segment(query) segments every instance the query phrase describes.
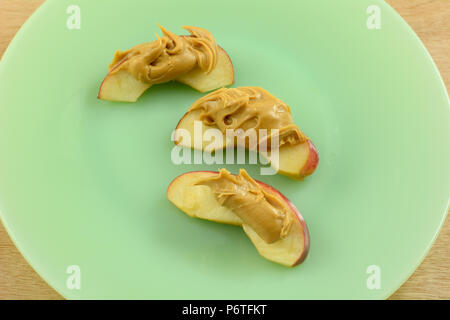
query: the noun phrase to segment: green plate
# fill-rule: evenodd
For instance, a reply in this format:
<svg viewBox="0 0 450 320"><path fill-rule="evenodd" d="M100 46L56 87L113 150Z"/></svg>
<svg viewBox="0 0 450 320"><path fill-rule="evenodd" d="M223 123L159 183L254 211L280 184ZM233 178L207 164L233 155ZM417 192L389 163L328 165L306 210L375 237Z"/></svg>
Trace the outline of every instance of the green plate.
<svg viewBox="0 0 450 320"><path fill-rule="evenodd" d="M11 44L0 64L0 150L0 202L2 219L14 242L30 264L50 285L67 298L177 298L242 299L386 298L404 282L423 259L433 242L446 215L450 192L450 111L447 93L435 65L419 39L401 18L385 2L373 0L317 1L228 1L220 3L196 0L187 1L53 0L45 3L24 26ZM241 228L188 218L165 198L166 188L173 178L186 171L219 168L206 165L176 165L171 162L171 132L187 109L202 94L180 84L169 84L152 87L134 105L97 100L97 92L114 52L154 38L158 23L180 34L182 25L196 25L209 29L232 59L236 73L236 86L262 86L291 106L295 122L312 138L322 159L316 173L302 182L282 176L259 176L259 166L244 165L254 177L278 188L299 208L308 224L311 237L310 255L303 264L291 270L261 258ZM73 4L80 6L80 29L67 29L67 21L74 12L66 9ZM381 29L368 29L374 12L373 3L380 9ZM66 285L73 280L72 265L79 266L81 273L81 288ZM228 165L228 169L235 173L238 165Z"/></svg>

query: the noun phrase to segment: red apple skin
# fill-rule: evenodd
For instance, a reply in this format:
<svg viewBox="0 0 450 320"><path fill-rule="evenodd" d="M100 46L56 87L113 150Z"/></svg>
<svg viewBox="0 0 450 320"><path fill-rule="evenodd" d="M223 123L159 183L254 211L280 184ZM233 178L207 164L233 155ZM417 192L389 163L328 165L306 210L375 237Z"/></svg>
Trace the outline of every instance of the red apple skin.
<svg viewBox="0 0 450 320"><path fill-rule="evenodd" d="M124 59L118 63L110 70L109 70L107 74L103 80L100 86L97 98L100 99L101 99L100 96L102 92L102 89L103 85L107 79L108 77L111 73L113 71L126 61L129 59Z"/></svg>
<svg viewBox="0 0 450 320"><path fill-rule="evenodd" d="M258 180L254 180L263 187L272 192L279 195L289 206L292 209L296 216L302 226L304 235L304 249L301 255L298 259L292 266L293 267L303 262L306 258L308 254L310 245L310 240L308 228L306 223L302 215L301 214L292 202L280 192L278 190L267 184Z"/></svg>
<svg viewBox="0 0 450 320"><path fill-rule="evenodd" d="M232 67L233 73L233 78L232 82L233 80L232 84L234 84L235 80L235 76L234 67L233 63L230 57L227 52L220 47L225 53Z"/></svg>
<svg viewBox="0 0 450 320"><path fill-rule="evenodd" d="M218 46L225 54L231 65L232 66L233 76L232 84L230 85L234 84L235 80L235 76L234 67L233 63L229 55L228 54L222 47Z"/></svg>
<svg viewBox="0 0 450 320"><path fill-rule="evenodd" d="M107 74L103 80L100 86L97 98L100 99L102 99L100 97L102 89L103 84L107 78L111 73L113 71L119 67L121 65L128 60L128 58L124 58L123 60L119 62L110 70L109 70ZM232 84L234 83L235 79L234 67L231 59L228 54L222 47L218 46L225 54L225 55L229 61L232 68L232 75L233 77ZM192 37L190 36L181 36L184 37Z"/></svg>
<svg viewBox="0 0 450 320"><path fill-rule="evenodd" d="M319 155L317 149L312 141L309 139L307 140L309 152L308 158L304 165L300 170L299 174L292 174L282 173L288 176L298 180L302 180L306 177L314 173L318 165L319 161ZM181 125L184 120L188 116L189 112L186 112L180 120L179 120L175 129L182 129ZM175 145L178 145L177 141L173 141Z"/></svg>
<svg viewBox="0 0 450 320"><path fill-rule="evenodd" d="M303 231L304 235L304 249L302 253L295 263L291 267L297 266L305 260L309 252L310 244L310 238L308 228L306 223L302 215L291 201L280 192L278 190L267 184L258 180L254 180L264 188L269 191L278 195L284 200L293 211L302 226ZM173 183L180 177L187 174L200 173L209 173L217 175L219 173L216 171L211 171L206 170L202 171L193 171L184 173L180 175L174 179L172 181L169 185L166 192L166 196L167 198L167 193Z"/></svg>
<svg viewBox="0 0 450 320"><path fill-rule="evenodd" d="M176 126L175 130L180 129L181 129L180 127L182 122L187 115L188 113L187 111L183 116L178 122ZM174 144L177 145L178 145L177 141L174 141Z"/></svg>
<svg viewBox="0 0 450 320"><path fill-rule="evenodd" d="M300 172L300 176L302 180L304 178L307 176L312 174L316 169L318 165L319 161L319 155L317 149L311 140L308 140L309 148L309 152L308 159L303 167Z"/></svg>
<svg viewBox="0 0 450 320"><path fill-rule="evenodd" d="M171 188L172 184L176 181L181 177L188 174L199 173L205 173L218 174L218 172L216 171L202 170L204 171L198 170L200 171L194 171L186 172L178 176L172 180L168 187L166 191L166 198L168 198L168 192Z"/></svg>
<svg viewBox="0 0 450 320"><path fill-rule="evenodd" d="M317 149L312 141L308 139L307 144L308 142L309 150L308 158L305 164L300 171L298 175L286 174L289 176L295 179L302 180L306 177L314 173L318 165L319 161L319 155ZM181 124L182 122L188 114L190 112L186 112L183 116L178 122L176 128L177 129L181 128ZM173 142L177 145L178 145L177 141Z"/></svg>

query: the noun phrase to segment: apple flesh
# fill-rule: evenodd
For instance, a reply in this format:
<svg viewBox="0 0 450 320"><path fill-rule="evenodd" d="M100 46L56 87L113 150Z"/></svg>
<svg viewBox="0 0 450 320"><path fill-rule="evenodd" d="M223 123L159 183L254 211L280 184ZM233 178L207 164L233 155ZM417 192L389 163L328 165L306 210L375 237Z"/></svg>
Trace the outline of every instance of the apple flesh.
<svg viewBox="0 0 450 320"><path fill-rule="evenodd" d="M319 158L318 153L316 148L311 140L307 140L306 142L296 145L287 145L280 147L279 152L279 166L278 173L289 176L296 179L303 179L307 176L312 174L318 166Z"/></svg>
<svg viewBox="0 0 450 320"><path fill-rule="evenodd" d="M127 60L125 59L110 70L104 79L99 89L98 98L102 100L106 100L126 102L134 102L152 85L136 79L125 69L118 72L112 72ZM219 47L217 63L214 69L208 74L199 68L196 68L185 74L174 80L187 85L201 92L205 92L233 84L234 82L234 70L231 60L225 51Z"/></svg>
<svg viewBox="0 0 450 320"><path fill-rule="evenodd" d="M234 71L232 62L227 53L220 46L219 48L216 67L208 74L198 67L186 74L180 76L175 80L181 83L188 85L194 89L201 92L206 92L210 91L230 85L234 83Z"/></svg>
<svg viewBox="0 0 450 320"><path fill-rule="evenodd" d="M242 226L245 233L250 239L256 248L260 255L269 260L286 266L293 267L303 262L307 255L309 248L309 233L305 222L301 214L291 202L277 190L263 182L257 181L264 189L284 201L291 210L290 214L294 217L293 222L286 237L270 244L266 243L249 225L243 223L239 217L229 209L219 204L210 188L204 185L195 185L198 181L218 174L218 172L210 171L194 171L180 175L172 181L167 190L167 198L177 207L186 214L191 217L204 219L216 222Z"/></svg>
<svg viewBox="0 0 450 320"><path fill-rule="evenodd" d="M312 141L308 139L308 140L300 144L294 145L284 145L279 148L279 164L278 173L297 179L303 179L314 172L318 165L319 157L317 150ZM175 130L174 140L177 145L189 148L195 148L194 143L194 122L199 120L201 112L200 110L194 110L185 114L179 122L176 129L183 129L190 133L191 140L183 140L183 138L179 131ZM233 144L235 141L227 140L224 135L224 143L213 149L214 150L221 149ZM208 126L202 123L202 133L209 129L219 129L215 126ZM211 142L202 140L202 144L201 149L204 150Z"/></svg>
<svg viewBox="0 0 450 320"><path fill-rule="evenodd" d="M126 70L121 70L113 74L112 71L119 67L120 63L107 74L100 87L98 98L104 100L116 101L129 102L135 102L139 96L141 96L147 89L151 87L151 84L145 83L140 81L135 78Z"/></svg>

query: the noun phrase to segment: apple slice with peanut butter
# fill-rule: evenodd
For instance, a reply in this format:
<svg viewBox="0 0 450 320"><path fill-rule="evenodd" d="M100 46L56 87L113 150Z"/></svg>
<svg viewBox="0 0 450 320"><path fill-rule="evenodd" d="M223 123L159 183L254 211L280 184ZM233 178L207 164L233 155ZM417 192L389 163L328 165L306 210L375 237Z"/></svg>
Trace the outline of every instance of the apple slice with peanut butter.
<svg viewBox="0 0 450 320"><path fill-rule="evenodd" d="M227 54L216 42L212 34L208 31L199 27L189 26L183 26L191 35L179 36L160 26L162 33L162 38L157 35L157 40L137 45L125 51L117 51L109 66L109 70L100 87L98 98L104 100L134 102L152 85L175 81L186 84L201 92L206 92L230 85L234 82L234 72L232 62Z"/></svg>
<svg viewBox="0 0 450 320"><path fill-rule="evenodd" d="M257 87L240 87L238 88L221 88L195 101L179 122L173 136L175 144L185 147L206 150L211 152L232 146L241 147L259 152L263 156L267 158L273 168L279 173L298 179L302 179L315 171L319 161L318 153L313 143L300 129L293 121L290 108L286 103L275 97L263 88ZM199 135L210 129L219 130L221 137L214 136L213 143Z"/></svg>
<svg viewBox="0 0 450 320"><path fill-rule="evenodd" d="M261 256L271 261L290 267L297 265L306 258L309 247L309 236L306 224L302 216L293 204L277 190L266 184L252 179L245 170L241 169L238 175L233 175L224 168L220 172L206 171L196 171L183 174L172 181L167 190L167 199L189 216L217 222L242 226L245 233L249 237Z"/></svg>

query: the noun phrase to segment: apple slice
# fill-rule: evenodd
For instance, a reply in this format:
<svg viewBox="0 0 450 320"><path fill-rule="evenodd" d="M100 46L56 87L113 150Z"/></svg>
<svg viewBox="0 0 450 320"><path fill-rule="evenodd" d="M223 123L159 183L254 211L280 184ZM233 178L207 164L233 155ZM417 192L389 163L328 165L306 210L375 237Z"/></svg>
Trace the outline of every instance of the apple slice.
<svg viewBox="0 0 450 320"><path fill-rule="evenodd" d="M302 179L314 172L318 165L319 157L317 150L312 141L308 139L306 142L295 145L285 145L279 148L279 164L278 173L297 179ZM202 128L202 132L204 132L208 129L219 129L215 126L208 126L203 123L199 119L201 112L200 110L193 110L185 114L179 122L176 129L183 129L189 132L191 139L184 140L180 130L175 130L174 137L175 144L189 148L194 148L194 125L195 121L200 121ZM234 141L226 140L225 135L223 139L223 144L213 149L220 149L232 144ZM202 151L212 142L202 140Z"/></svg>
<svg viewBox="0 0 450 320"><path fill-rule="evenodd" d="M219 47L216 67L208 74L198 67L186 74L180 76L175 80L181 83L188 85L198 91L202 92L206 92L214 90L223 87L228 86L234 83L234 71L232 62L227 53L220 47Z"/></svg>
<svg viewBox="0 0 450 320"><path fill-rule="evenodd" d="M147 83L142 82L133 77L129 72L125 70L121 70L115 73L111 73L127 60L123 60L123 61L110 70L104 79L102 83L98 94L98 98L104 100L118 101L127 102L134 102L152 85Z"/></svg>
<svg viewBox="0 0 450 320"><path fill-rule="evenodd" d="M303 179L314 172L318 165L319 160L319 156L316 148L311 140L307 140L306 142L296 145L288 145L282 146L279 150L279 166L278 173L289 176L296 179Z"/></svg>
<svg viewBox="0 0 450 320"><path fill-rule="evenodd" d="M285 202L291 210L291 214L295 217L286 237L270 244L266 243L249 225L243 223L237 215L227 208L218 203L210 187L203 185L195 185L201 180L218 174L218 172L210 171L194 171L180 175L172 181L167 190L167 198L177 207L189 216L208 220L216 222L242 226L245 233L250 239L258 251L260 255L269 260L287 266L292 267L298 265L306 258L309 248L309 234L305 221L294 205L284 196L280 192L263 182L257 181L265 190Z"/></svg>
<svg viewBox="0 0 450 320"><path fill-rule="evenodd" d="M108 72L99 89L98 98L102 100L106 100L126 102L134 102L152 85L147 83L140 81L135 78L125 69L118 72L112 72L127 60L125 59L118 64ZM233 84L234 80L234 70L231 60L225 51L219 46L218 59L215 68L208 74L198 67L179 77L175 81L188 85L201 92L209 91Z"/></svg>
<svg viewBox="0 0 450 320"><path fill-rule="evenodd" d="M195 185L198 181L219 173L212 171L196 171L183 174L174 179L169 186L167 190L167 198L177 207L191 217L195 218L199 218L216 222L241 226L242 224L242 220L230 210L225 207L219 205L209 187L204 185Z"/></svg>

